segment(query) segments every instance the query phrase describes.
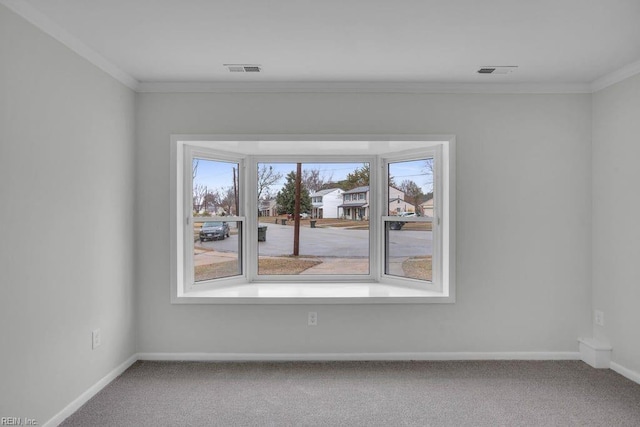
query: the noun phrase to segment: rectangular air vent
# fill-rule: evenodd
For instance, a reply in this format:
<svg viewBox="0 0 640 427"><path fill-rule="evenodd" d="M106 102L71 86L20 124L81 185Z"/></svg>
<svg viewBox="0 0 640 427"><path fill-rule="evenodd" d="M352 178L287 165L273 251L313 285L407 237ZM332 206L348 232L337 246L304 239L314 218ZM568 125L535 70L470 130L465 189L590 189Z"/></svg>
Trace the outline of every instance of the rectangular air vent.
<svg viewBox="0 0 640 427"><path fill-rule="evenodd" d="M260 72L261 70L261 66L256 64L222 64L226 67L227 67L230 72Z"/></svg>
<svg viewBox="0 0 640 427"><path fill-rule="evenodd" d="M508 74L514 71L519 67L517 66L482 66L477 72L477 73L484 74Z"/></svg>

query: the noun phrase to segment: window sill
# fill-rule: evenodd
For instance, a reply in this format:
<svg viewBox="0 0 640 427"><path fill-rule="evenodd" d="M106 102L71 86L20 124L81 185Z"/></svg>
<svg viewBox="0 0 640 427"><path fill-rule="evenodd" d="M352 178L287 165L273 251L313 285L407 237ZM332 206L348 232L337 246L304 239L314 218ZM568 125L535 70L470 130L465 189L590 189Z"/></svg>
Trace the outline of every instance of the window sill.
<svg viewBox="0 0 640 427"><path fill-rule="evenodd" d="M239 285L227 286L214 289L192 291L172 298L172 303L177 304L392 304L451 303L455 302L453 296L446 295L441 292L411 288L389 284L377 283L251 283Z"/></svg>

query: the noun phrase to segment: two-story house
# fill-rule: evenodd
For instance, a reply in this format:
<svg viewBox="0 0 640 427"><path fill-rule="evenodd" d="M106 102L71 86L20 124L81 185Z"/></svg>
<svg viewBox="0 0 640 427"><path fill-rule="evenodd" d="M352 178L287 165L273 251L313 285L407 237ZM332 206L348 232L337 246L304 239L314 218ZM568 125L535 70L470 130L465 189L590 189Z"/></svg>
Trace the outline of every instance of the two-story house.
<svg viewBox="0 0 640 427"><path fill-rule="evenodd" d="M405 196L404 192L392 186L389 186L389 215L399 215L406 212L415 212L415 206L412 204L404 200Z"/></svg>
<svg viewBox="0 0 640 427"><path fill-rule="evenodd" d="M342 195L342 203L339 207L340 211L339 210L340 217L355 220L364 220L369 218L369 186L361 186L345 192Z"/></svg>
<svg viewBox="0 0 640 427"><path fill-rule="evenodd" d="M337 188L332 188L318 191L311 194L310 196L312 200L312 213L311 211L312 218L339 218L339 205L342 203L344 190Z"/></svg>
<svg viewBox="0 0 640 427"><path fill-rule="evenodd" d="M357 220L369 219L369 186L361 186L345 192L342 195L342 203L338 208L340 209L339 214L342 218ZM398 215L405 212L415 212L415 206L404 200L405 193L395 187L389 186L388 194L389 196L388 206L389 208L388 215Z"/></svg>

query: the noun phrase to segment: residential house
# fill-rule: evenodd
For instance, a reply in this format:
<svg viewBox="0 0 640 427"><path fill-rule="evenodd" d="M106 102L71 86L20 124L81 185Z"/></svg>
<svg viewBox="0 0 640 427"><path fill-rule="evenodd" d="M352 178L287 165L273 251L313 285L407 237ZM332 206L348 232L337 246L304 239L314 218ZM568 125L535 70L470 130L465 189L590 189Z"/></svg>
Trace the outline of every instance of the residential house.
<svg viewBox="0 0 640 427"><path fill-rule="evenodd" d="M332 188L315 192L310 195L312 202L312 213L311 211L312 218L339 218L339 205L342 203L344 190L337 188Z"/></svg>
<svg viewBox="0 0 640 427"><path fill-rule="evenodd" d="M361 186L345 192L342 195L343 199L343 203L338 206L340 216L347 219L358 220L364 220L369 218L369 186Z"/></svg>
<svg viewBox="0 0 640 427"><path fill-rule="evenodd" d="M422 210L421 215L428 217L433 217L434 215L434 199L432 198L420 204L421 212Z"/></svg>
<svg viewBox="0 0 640 427"><path fill-rule="evenodd" d="M388 206L389 210L389 215L399 215L406 212L415 212L415 206L412 204L404 200L405 196L404 192L392 186L389 186L388 195L389 193L389 202Z"/></svg>
<svg viewBox="0 0 640 427"><path fill-rule="evenodd" d="M269 217L278 215L277 208L277 203L275 197L270 199L264 199L260 200L259 205L259 217Z"/></svg>

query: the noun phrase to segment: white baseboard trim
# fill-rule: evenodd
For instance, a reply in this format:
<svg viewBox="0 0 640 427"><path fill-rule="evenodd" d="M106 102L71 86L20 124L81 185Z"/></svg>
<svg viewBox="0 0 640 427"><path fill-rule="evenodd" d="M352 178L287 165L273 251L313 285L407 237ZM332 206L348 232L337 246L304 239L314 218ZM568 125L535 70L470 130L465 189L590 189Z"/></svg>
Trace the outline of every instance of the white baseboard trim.
<svg viewBox="0 0 640 427"><path fill-rule="evenodd" d="M610 369L631 380L639 384L640 384L640 373L634 371L624 367L621 365L614 362L610 362Z"/></svg>
<svg viewBox="0 0 640 427"><path fill-rule="evenodd" d="M138 360L155 361L407 361L411 360L428 361L492 360L580 360L580 352L443 352L421 353L414 353L138 353Z"/></svg>
<svg viewBox="0 0 640 427"><path fill-rule="evenodd" d="M135 354L110 372L78 397L52 418L43 424L43 427L56 427L88 401L111 382L138 360L137 354Z"/></svg>

